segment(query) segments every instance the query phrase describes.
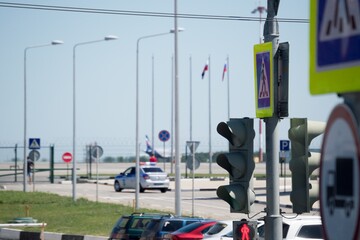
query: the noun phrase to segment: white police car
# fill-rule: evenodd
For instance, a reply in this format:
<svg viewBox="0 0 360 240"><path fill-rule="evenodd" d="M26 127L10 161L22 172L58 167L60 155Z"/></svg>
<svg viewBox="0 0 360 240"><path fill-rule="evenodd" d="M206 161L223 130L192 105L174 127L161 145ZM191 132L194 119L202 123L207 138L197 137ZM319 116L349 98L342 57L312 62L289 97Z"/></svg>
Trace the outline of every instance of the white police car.
<svg viewBox="0 0 360 240"><path fill-rule="evenodd" d="M170 181L167 173L166 173L159 167L151 165L140 165L140 181L139 192L143 192L147 189L155 190L159 190L164 194L169 188L169 183ZM130 167L123 172L116 176L114 180L114 188L116 192L120 192L124 189L135 189L136 183L136 166Z"/></svg>

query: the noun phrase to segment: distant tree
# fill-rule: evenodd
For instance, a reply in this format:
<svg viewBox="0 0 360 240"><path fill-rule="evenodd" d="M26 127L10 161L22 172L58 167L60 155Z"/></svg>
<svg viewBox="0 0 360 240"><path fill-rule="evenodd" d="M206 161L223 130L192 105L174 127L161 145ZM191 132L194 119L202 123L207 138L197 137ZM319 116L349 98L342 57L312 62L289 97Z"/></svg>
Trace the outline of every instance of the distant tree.
<svg viewBox="0 0 360 240"><path fill-rule="evenodd" d="M106 158L105 156L102 160L102 162L107 163L112 163L116 162L116 158L108 156Z"/></svg>

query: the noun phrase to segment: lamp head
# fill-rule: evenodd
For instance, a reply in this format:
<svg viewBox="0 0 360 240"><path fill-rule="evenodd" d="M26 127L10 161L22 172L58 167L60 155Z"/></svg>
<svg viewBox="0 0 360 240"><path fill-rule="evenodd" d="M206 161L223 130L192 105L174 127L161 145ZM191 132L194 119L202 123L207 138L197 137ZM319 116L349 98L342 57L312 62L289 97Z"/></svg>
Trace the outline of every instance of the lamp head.
<svg viewBox="0 0 360 240"><path fill-rule="evenodd" d="M65 43L63 41L59 40L54 40L50 43L53 45L59 45Z"/></svg>
<svg viewBox="0 0 360 240"><path fill-rule="evenodd" d="M178 29L177 32L181 32L185 31L185 29L180 27L178 28L176 29ZM176 30L172 29L171 28L170 33L175 33L175 31Z"/></svg>
<svg viewBox="0 0 360 240"><path fill-rule="evenodd" d="M105 37L104 40L108 41L109 40L117 40L118 38L118 37L113 35L109 35Z"/></svg>

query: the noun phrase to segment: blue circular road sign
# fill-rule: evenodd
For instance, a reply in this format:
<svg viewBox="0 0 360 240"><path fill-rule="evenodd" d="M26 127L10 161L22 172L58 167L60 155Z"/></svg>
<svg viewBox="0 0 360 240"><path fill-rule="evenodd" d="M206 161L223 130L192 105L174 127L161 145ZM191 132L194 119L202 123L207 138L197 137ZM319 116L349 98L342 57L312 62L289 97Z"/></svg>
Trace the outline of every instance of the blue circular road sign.
<svg viewBox="0 0 360 240"><path fill-rule="evenodd" d="M166 130L163 130L159 132L158 136L160 140L160 141L164 142L168 141L170 137L170 133Z"/></svg>

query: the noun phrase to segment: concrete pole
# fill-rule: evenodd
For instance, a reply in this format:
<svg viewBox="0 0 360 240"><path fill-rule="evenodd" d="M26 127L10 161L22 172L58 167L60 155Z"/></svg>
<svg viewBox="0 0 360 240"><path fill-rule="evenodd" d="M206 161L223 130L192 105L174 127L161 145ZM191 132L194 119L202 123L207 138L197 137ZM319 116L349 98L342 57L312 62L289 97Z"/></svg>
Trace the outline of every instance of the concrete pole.
<svg viewBox="0 0 360 240"><path fill-rule="evenodd" d="M177 216L181 216L181 185L180 152L180 126L179 122L180 118L179 113L179 84L178 61L178 33L177 10L177 0L174 0L174 27L175 31L174 38L174 51L175 77L174 88L175 94L174 92L175 97L174 102L175 100L175 120L174 118L175 124L175 179L175 213Z"/></svg>
<svg viewBox="0 0 360 240"><path fill-rule="evenodd" d="M282 239L282 218L280 214L279 187L279 164L277 152L279 148L278 131L278 125L279 119L277 115L277 86L277 70L275 67L274 72L274 92L274 116L265 119L266 127L266 150L267 154L266 169L266 180L267 204L265 222L266 222L265 231L266 239L273 240ZM280 0L268 0L268 10L267 17L264 28L264 36L265 42L272 42L273 46L273 55L275 55L279 44L279 35L278 24L276 18L278 5Z"/></svg>
<svg viewBox="0 0 360 240"><path fill-rule="evenodd" d="M211 66L210 57L209 55L208 62L208 83L209 89L208 87L209 93L208 92L209 102L209 174L212 174L212 147L211 134L212 130L211 123L211 73Z"/></svg>

